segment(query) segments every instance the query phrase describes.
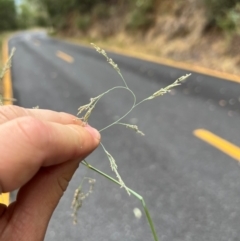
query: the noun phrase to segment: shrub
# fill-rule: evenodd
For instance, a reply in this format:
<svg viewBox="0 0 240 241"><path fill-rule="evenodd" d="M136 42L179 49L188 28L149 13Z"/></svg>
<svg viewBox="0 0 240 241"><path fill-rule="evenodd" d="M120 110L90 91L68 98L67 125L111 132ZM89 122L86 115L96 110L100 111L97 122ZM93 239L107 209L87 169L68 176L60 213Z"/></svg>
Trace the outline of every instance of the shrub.
<svg viewBox="0 0 240 241"><path fill-rule="evenodd" d="M153 0L136 0L134 4L132 6L133 10L131 11L126 24L127 29L134 30L139 30L137 29L144 30L145 30L152 26L154 22L154 5L155 1Z"/></svg>
<svg viewBox="0 0 240 241"><path fill-rule="evenodd" d="M107 6L106 3L100 3L98 4L94 7L93 12L94 17L96 17L98 19L106 19L110 18L111 14L111 7Z"/></svg>
<svg viewBox="0 0 240 241"><path fill-rule="evenodd" d="M17 17L16 11L15 4L14 0L0 0L0 31L15 29L17 26L16 16Z"/></svg>
<svg viewBox="0 0 240 241"><path fill-rule="evenodd" d="M132 30L139 30L137 29L145 30L149 28L154 22L154 17L151 15L146 15L143 11L139 10L134 10L136 11L131 12L129 16L128 21L126 25L127 29Z"/></svg>
<svg viewBox="0 0 240 241"><path fill-rule="evenodd" d="M208 20L208 21L211 25L212 26L217 26L224 30L231 30L235 29L236 21L236 16L235 11L236 5L237 7L240 2L240 0L205 0L204 2L206 9Z"/></svg>
<svg viewBox="0 0 240 241"><path fill-rule="evenodd" d="M78 18L77 23L77 25L80 30L85 32L86 31L87 31L91 24L91 17L88 15L82 15Z"/></svg>
<svg viewBox="0 0 240 241"><path fill-rule="evenodd" d="M154 5L155 1L153 0L136 0L135 3L136 7L140 9L144 12L146 13L151 12L154 10Z"/></svg>
<svg viewBox="0 0 240 241"><path fill-rule="evenodd" d="M216 19L217 25L222 29L229 32L235 32L239 30L240 22L240 3L237 3L235 7L227 11L223 16Z"/></svg>

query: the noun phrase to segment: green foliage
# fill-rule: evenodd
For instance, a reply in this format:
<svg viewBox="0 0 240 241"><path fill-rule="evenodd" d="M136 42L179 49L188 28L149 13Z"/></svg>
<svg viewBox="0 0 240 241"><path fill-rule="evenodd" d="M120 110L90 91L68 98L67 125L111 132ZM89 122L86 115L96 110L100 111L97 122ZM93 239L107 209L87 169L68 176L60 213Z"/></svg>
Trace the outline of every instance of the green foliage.
<svg viewBox="0 0 240 241"><path fill-rule="evenodd" d="M111 15L111 6L107 6L106 3L98 3L100 4L96 4L93 10L93 16L98 19L108 19Z"/></svg>
<svg viewBox="0 0 240 241"><path fill-rule="evenodd" d="M42 3L46 8L50 16L54 16L68 13L70 11L74 10L76 5L76 0L63 0L59 2L58 0L41 0Z"/></svg>
<svg viewBox="0 0 240 241"><path fill-rule="evenodd" d="M33 0L23 0L18 8L18 19L17 17L18 23L18 28L22 29L26 29L35 26L40 26L44 27L48 25L48 18L45 10L42 8L43 7Z"/></svg>
<svg viewBox="0 0 240 241"><path fill-rule="evenodd" d="M135 6L142 11L146 13L153 12L154 8L155 1L153 0L136 0L135 2Z"/></svg>
<svg viewBox="0 0 240 241"><path fill-rule="evenodd" d="M16 28L17 26L17 20L16 22L17 15L16 11L15 4L14 0L0 0L0 31L11 30Z"/></svg>
<svg viewBox="0 0 240 241"><path fill-rule="evenodd" d="M84 31L89 27L90 21L87 16L88 15L92 17L96 20L103 19L108 19L113 16L114 17L116 12L122 7L126 7L125 9L130 11L129 21L127 22L129 28L134 29L147 29L154 21L154 5L156 0L130 0L132 1L124 0L60 0L62 1L54 0L27 0L33 2L34 2L42 6L49 18L51 26L58 30L62 30L69 27L76 27ZM75 24L75 26L71 25Z"/></svg>
<svg viewBox="0 0 240 241"><path fill-rule="evenodd" d="M240 0L205 0L204 3L206 7L207 15L209 22L213 26L217 26L224 30L228 31L232 31L236 29L238 20Z"/></svg>
<svg viewBox="0 0 240 241"><path fill-rule="evenodd" d="M47 27L49 25L49 21L47 15L43 13L39 12L40 13L36 15L35 18L35 22L37 26L43 27Z"/></svg>
<svg viewBox="0 0 240 241"><path fill-rule="evenodd" d="M132 6L132 10L129 15L127 23L127 29L134 30L139 30L137 29L145 30L152 26L154 22L154 5L155 1L153 0L136 0Z"/></svg>
<svg viewBox="0 0 240 241"><path fill-rule="evenodd" d="M96 5L107 2L106 0L83 0L79 1L76 2L78 2L77 6L76 6L81 13L90 13Z"/></svg>
<svg viewBox="0 0 240 241"><path fill-rule="evenodd" d="M65 20L64 18L65 14L74 9L74 0L63 0L60 2L56 0L42 0L40 1L42 5L47 12L48 16L49 16L51 25L56 28L64 28L65 24Z"/></svg>
<svg viewBox="0 0 240 241"><path fill-rule="evenodd" d="M232 33L237 32L239 31L240 21L240 3L237 3L235 7L226 12L223 16L218 18L217 21L218 26L225 31Z"/></svg>
<svg viewBox="0 0 240 241"><path fill-rule="evenodd" d="M60 1L56 0L28 0L34 2L41 6L46 12L49 18L50 25L57 29L63 29L68 27L68 20L75 16L80 15L80 16L77 20L73 21L79 29L85 30L88 26L90 22L86 16L91 14L95 15L100 18L105 18L109 16L109 5L113 4L113 3L117 4L119 0L62 0Z"/></svg>
<svg viewBox="0 0 240 241"><path fill-rule="evenodd" d="M31 7L25 2L21 4L19 8L18 23L18 27L22 29L25 29L31 27L35 24L34 17L34 12L33 12Z"/></svg>
<svg viewBox="0 0 240 241"><path fill-rule="evenodd" d="M90 26L91 24L91 17L88 15L82 15L78 18L77 23L78 28L84 32L86 32Z"/></svg>
<svg viewBox="0 0 240 241"><path fill-rule="evenodd" d="M154 22L154 19L152 15L146 15L143 11L135 10L130 14L129 19L127 23L127 29L132 30L136 30L140 29L145 30L149 28Z"/></svg>

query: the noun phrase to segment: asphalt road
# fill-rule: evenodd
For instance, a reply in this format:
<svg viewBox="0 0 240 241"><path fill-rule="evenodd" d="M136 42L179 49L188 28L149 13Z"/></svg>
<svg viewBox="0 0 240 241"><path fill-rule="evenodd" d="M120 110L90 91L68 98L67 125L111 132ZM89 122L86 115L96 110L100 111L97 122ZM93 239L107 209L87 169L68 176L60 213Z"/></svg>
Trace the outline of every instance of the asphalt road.
<svg viewBox="0 0 240 241"><path fill-rule="evenodd" d="M119 171L127 185L144 197L155 224L160 241L240 241L240 167L238 161L193 135L194 130L205 129L240 147L240 84L207 76L193 72L188 81L171 93L147 102L136 108L130 115L125 118L125 122L135 124L145 133L145 138L120 125L110 128L102 133L102 141L106 148L115 158L119 166ZM37 106L44 108L76 114L78 107L89 102L90 98L98 95L112 87L123 84L114 69L107 64L105 59L93 49L78 46L52 39L40 32L34 33L25 32L14 36L9 42L10 47L17 47L13 62L12 75L14 95L18 105L31 108ZM134 208L142 209L139 201L132 196L130 198L124 190L81 165L54 214L49 226L46 237L46 241L78 241L101 241L105 240L118 241L149 241L153 239L145 217L137 218L133 212ZM138 100L148 97L159 89L171 83L177 78L187 73L187 71L115 54L109 54L119 66L129 86L135 93ZM125 90L118 90L110 93L100 101L90 119L90 124L98 128L106 126L128 111L132 103L132 96ZM71 206L74 191L85 176L95 178L96 182L93 194L84 202L78 217L79 222L76 226L72 225ZM100 148L87 159L92 165L112 175L106 154Z"/></svg>

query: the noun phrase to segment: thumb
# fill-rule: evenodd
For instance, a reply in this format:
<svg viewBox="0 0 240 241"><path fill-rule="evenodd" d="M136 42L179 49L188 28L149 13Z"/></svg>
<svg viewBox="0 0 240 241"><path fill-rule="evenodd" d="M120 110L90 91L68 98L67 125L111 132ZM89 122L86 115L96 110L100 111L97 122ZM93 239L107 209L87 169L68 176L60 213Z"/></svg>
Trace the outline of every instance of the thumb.
<svg viewBox="0 0 240 241"><path fill-rule="evenodd" d="M82 159L96 148L100 141L99 133L94 129L89 126L73 125L72 124L66 125L46 121L42 121L31 117L21 117L0 125L0 134L1 138L0 145L0 186L3 192L9 192L20 188L35 176L41 167L45 167L60 164L70 160Z"/></svg>

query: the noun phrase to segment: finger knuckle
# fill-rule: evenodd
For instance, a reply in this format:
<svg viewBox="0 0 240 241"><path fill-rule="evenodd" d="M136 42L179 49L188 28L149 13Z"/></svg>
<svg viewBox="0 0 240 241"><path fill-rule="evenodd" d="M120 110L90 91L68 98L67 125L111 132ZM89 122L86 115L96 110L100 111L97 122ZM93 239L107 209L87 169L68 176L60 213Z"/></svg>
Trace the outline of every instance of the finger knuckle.
<svg viewBox="0 0 240 241"><path fill-rule="evenodd" d="M60 189L60 193L64 193L66 190L69 184L70 179L67 177L65 176L61 176L57 178L57 181L59 189Z"/></svg>

